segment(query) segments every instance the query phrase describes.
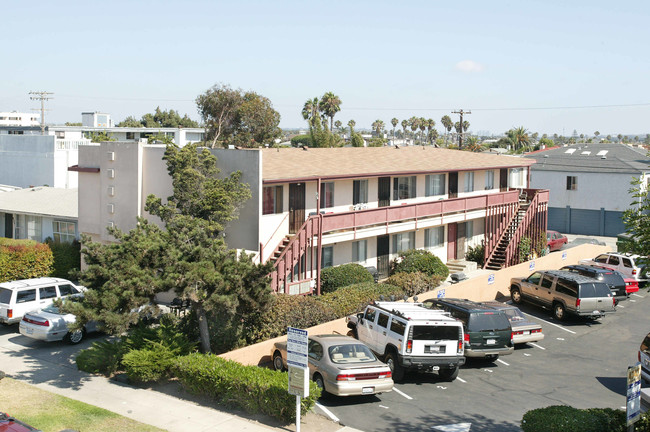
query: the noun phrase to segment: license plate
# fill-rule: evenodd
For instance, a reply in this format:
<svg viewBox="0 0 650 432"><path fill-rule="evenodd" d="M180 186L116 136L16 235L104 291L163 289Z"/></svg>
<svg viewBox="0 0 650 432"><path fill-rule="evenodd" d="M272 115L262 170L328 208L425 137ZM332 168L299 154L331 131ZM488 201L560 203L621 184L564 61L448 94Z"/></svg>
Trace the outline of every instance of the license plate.
<svg viewBox="0 0 650 432"><path fill-rule="evenodd" d="M489 345L494 345L496 344L496 340L494 339L487 339L486 344Z"/></svg>
<svg viewBox="0 0 650 432"><path fill-rule="evenodd" d="M32 328L26 327L25 330L26 334L33 334L33 330Z"/></svg>
<svg viewBox="0 0 650 432"><path fill-rule="evenodd" d="M526 335L530 335L530 331L523 331L523 334Z"/></svg>
<svg viewBox="0 0 650 432"><path fill-rule="evenodd" d="M374 394L375 392L374 387L363 387L362 390L362 394Z"/></svg>
<svg viewBox="0 0 650 432"><path fill-rule="evenodd" d="M428 354L437 353L445 353L446 351L446 346L436 346L428 345L426 346L425 347L424 352Z"/></svg>

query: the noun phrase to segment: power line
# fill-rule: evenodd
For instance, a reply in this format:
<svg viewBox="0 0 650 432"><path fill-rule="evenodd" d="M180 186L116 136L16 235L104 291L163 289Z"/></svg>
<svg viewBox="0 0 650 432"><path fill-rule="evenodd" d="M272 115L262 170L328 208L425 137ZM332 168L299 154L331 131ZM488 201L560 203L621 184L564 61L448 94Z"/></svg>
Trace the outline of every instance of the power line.
<svg viewBox="0 0 650 432"><path fill-rule="evenodd" d="M51 92L41 91L40 92L30 91L29 94L35 96L30 96L30 100L39 100L41 103L41 109L40 107L41 115L41 134L45 136L45 111L46 111L44 103L49 100L54 98L47 96L55 94ZM36 111L39 109L31 109Z"/></svg>

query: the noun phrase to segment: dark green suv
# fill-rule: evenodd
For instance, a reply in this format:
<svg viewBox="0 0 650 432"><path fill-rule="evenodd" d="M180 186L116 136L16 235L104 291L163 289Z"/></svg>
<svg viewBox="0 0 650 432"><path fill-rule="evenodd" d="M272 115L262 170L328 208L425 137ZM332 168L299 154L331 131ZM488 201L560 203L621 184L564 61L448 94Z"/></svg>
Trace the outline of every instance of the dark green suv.
<svg viewBox="0 0 650 432"><path fill-rule="evenodd" d="M482 304L465 299L445 298L437 298L424 301L425 306L434 309L441 309L449 312L451 316L461 321L464 327L465 357L478 357L490 360L496 360L498 356L511 354L514 350L514 346L512 330L509 320L504 312Z"/></svg>

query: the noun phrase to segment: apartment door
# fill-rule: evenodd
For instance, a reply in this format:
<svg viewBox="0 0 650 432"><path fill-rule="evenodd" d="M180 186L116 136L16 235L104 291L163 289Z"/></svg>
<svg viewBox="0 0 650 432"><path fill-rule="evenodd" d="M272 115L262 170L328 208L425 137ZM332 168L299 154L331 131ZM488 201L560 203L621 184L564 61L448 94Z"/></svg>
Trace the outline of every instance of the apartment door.
<svg viewBox="0 0 650 432"><path fill-rule="evenodd" d="M5 232L4 237L9 238L13 238L13 214L6 213L5 216Z"/></svg>
<svg viewBox="0 0 650 432"><path fill-rule="evenodd" d="M499 181L500 185L500 191L503 192L508 190L508 170L507 168L505 169L500 169L500 177Z"/></svg>
<svg viewBox="0 0 650 432"><path fill-rule="evenodd" d="M448 192L449 198L456 198L458 195L458 172L450 172L449 175L449 181Z"/></svg>
<svg viewBox="0 0 650 432"><path fill-rule="evenodd" d="M378 180L378 207L390 206L390 197L391 189L390 191L391 183L391 177L379 177Z"/></svg>
<svg viewBox="0 0 650 432"><path fill-rule="evenodd" d="M389 257L390 250L389 249L389 235L382 236L377 236L377 268L378 274L380 278L384 278L389 276L389 268L390 264Z"/></svg>
<svg viewBox="0 0 650 432"><path fill-rule="evenodd" d="M447 254L447 261L456 259L457 255L456 254L457 250L456 246L457 230L457 223L449 223L448 226L448 236L447 243L448 247Z"/></svg>
<svg viewBox="0 0 650 432"><path fill-rule="evenodd" d="M305 221L305 183L290 183L289 188L289 233L293 234L297 232Z"/></svg>
<svg viewBox="0 0 650 432"><path fill-rule="evenodd" d="M456 259L464 259L465 254L466 240L466 231L467 223L457 223L456 244Z"/></svg>

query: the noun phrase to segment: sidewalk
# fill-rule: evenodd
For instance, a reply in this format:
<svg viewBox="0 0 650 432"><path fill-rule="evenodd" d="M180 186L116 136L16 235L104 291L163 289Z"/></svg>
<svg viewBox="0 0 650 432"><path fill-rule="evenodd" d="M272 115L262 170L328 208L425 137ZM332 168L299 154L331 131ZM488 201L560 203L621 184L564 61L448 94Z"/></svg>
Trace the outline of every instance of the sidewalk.
<svg viewBox="0 0 650 432"><path fill-rule="evenodd" d="M217 431L222 432L253 432L296 431L296 425L269 425L210 407L209 400L200 405L174 384L161 386L159 391L135 387L99 376L95 376L78 370L73 364L64 364L54 361L33 356L24 350L16 351L4 347L0 349L0 367L9 377L26 382L42 389L109 410L137 421L175 432ZM304 432L361 432L354 429L342 426L312 412L302 419L300 429Z"/></svg>

